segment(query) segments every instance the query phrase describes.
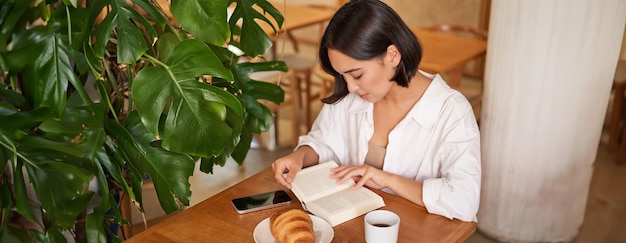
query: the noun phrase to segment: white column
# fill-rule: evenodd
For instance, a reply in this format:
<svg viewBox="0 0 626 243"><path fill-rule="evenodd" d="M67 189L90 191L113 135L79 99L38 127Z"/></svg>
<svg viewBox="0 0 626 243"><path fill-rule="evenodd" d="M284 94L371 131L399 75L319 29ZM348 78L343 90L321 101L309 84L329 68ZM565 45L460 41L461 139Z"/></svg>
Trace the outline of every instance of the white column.
<svg viewBox="0 0 626 243"><path fill-rule="evenodd" d="M583 220L591 176L612 83L612 79L618 58L626 19L626 0L501 0L495 0L492 4L485 82L485 94L481 116L482 149L483 157L483 179L481 201L478 217L478 230L501 241L531 242L544 242L567 241L574 239Z"/></svg>

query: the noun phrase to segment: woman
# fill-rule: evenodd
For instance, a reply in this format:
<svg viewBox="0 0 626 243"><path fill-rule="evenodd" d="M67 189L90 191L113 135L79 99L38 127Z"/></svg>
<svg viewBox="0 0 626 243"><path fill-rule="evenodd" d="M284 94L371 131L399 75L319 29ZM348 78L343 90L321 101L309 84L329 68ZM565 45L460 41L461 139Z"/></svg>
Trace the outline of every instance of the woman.
<svg viewBox="0 0 626 243"><path fill-rule="evenodd" d="M336 77L334 94L322 100L325 104L308 134L300 137L298 145L292 153L275 161L272 165L277 182L289 188L294 177L301 168L330 160L336 161L341 166L331 171L331 177L341 182L352 178L357 182L355 187L365 186L394 193L426 208L431 213L467 221L476 221L476 214L479 206L481 170L479 129L470 104L464 96L449 87L439 75L432 75L418 70L422 52L421 46L412 32L391 8L378 0L353 0L338 10L331 20L321 40L319 51L320 62L325 71Z"/></svg>

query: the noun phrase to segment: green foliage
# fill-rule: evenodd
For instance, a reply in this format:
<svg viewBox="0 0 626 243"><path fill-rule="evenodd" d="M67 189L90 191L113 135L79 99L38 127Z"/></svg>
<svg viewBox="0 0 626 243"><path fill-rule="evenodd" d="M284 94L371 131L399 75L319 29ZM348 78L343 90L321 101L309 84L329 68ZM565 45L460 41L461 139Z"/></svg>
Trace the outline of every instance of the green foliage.
<svg viewBox="0 0 626 243"><path fill-rule="evenodd" d="M168 213L178 211L181 205L188 205L191 193L188 181L194 170L195 162L200 161L203 172L211 173L214 165L223 165L231 157L241 164L249 149L252 134L267 131L273 113L258 100L266 100L278 104L283 103L284 91L277 85L250 79L249 73L275 70L286 71L286 65L280 61L249 63L225 46L236 47L251 58L261 55L271 47L271 40L258 25L258 21L282 23L283 18L279 11L265 0L172 0L170 8L177 25L172 24L153 0L65 0L61 1L1 0L0 5L0 172L0 242L64 242L62 232L69 231L78 239L90 242L119 241L108 229L111 224L123 224L114 195L126 193L142 209L141 185L146 177L154 183L162 208ZM11 221L16 215L39 226L39 230L19 228ZM97 182L98 190L88 189L91 182ZM228 10L230 6L232 14L229 19Z"/></svg>

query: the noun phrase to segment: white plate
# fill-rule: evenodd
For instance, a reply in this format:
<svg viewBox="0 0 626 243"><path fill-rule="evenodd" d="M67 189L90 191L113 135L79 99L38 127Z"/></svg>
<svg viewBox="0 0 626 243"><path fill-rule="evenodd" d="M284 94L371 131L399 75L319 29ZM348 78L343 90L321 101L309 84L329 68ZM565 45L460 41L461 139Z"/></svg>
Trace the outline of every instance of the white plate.
<svg viewBox="0 0 626 243"><path fill-rule="evenodd" d="M313 215L309 215L313 222L313 226L316 239L316 243L330 243L334 236L334 231L330 224L324 220L318 217ZM277 242L271 233L269 223L269 217L261 221L255 228L253 233L254 239L256 243L275 243Z"/></svg>

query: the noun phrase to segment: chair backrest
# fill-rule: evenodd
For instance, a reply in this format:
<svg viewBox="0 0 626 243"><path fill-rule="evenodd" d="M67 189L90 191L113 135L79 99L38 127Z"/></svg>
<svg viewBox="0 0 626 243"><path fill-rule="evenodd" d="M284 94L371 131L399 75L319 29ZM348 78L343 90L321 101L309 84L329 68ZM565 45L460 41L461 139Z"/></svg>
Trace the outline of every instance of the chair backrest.
<svg viewBox="0 0 626 243"><path fill-rule="evenodd" d="M438 24L421 28L429 31L445 33L470 38L474 38L487 41L488 36L488 32L471 26L450 24ZM459 91L466 96L475 110L479 107L482 102L483 85L481 83L480 89L468 88L463 88L459 87ZM469 63L465 67L464 73L475 77L479 77L482 81L485 55L483 54L475 59L474 61ZM479 118L478 113L476 113L477 121Z"/></svg>
<svg viewBox="0 0 626 243"><path fill-rule="evenodd" d="M488 36L488 32L471 26L462 25L446 24L439 24L437 25L428 26L423 28L424 29L432 31L448 33L463 36L477 38L483 40L487 40Z"/></svg>

